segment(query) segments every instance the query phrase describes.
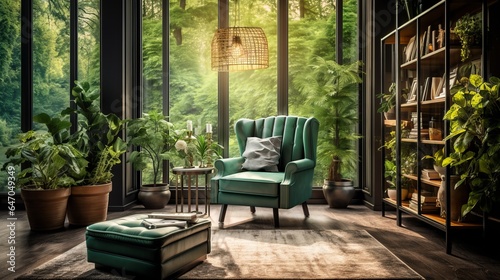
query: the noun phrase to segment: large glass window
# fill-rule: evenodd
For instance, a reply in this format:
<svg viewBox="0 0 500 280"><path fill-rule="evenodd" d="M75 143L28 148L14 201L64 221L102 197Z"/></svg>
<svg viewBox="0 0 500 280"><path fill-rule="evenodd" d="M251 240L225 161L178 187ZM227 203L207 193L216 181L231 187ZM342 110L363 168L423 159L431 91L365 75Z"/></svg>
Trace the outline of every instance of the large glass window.
<svg viewBox="0 0 500 280"><path fill-rule="evenodd" d="M4 1L0 6L1 25L0 32L0 97L2 101L0 103L0 167L6 162L5 152L16 140L21 127L21 90L20 92L21 69L20 52L21 42L20 29L21 31L20 5L20 1ZM7 192L7 172L1 170L0 175L0 193Z"/></svg>
<svg viewBox="0 0 500 280"><path fill-rule="evenodd" d="M205 134L206 123L211 123L217 132L218 103L217 96L217 72L211 71L211 41L217 26L217 0L208 1L175 1L170 4L170 25L169 44L170 48L169 59L169 83L168 87L170 108L170 119L178 128L186 128L187 121L191 120L193 124L193 130L195 135Z"/></svg>
<svg viewBox="0 0 500 280"><path fill-rule="evenodd" d="M269 65L268 69L251 70L240 72L229 73L229 120L230 129L229 156L239 156L239 151L233 127L235 121L241 118L249 118L251 119L276 115L277 113L277 9L275 1L244 1L238 0L236 4L232 0L229 7L230 15L229 26L254 27L261 27L264 31L267 37L269 52ZM236 5L239 5L239 15L235 15ZM239 22L236 22L235 18L239 18Z"/></svg>
<svg viewBox="0 0 500 280"><path fill-rule="evenodd" d="M80 0L78 3L78 79L82 81L87 81L92 85L98 87L100 83L100 23L99 8L100 0Z"/></svg>
<svg viewBox="0 0 500 280"><path fill-rule="evenodd" d="M217 112L225 108L219 108L217 72L210 70L210 44L218 23L218 1L170 1L168 19L162 17L162 0L143 1L143 36L144 112L154 109L165 110L162 104L170 104L168 108L170 119L178 128L184 128L187 120L192 120L195 134L204 133L205 123L214 124L214 133L219 129L226 129L229 134L229 156L239 155L233 128L234 122L240 118L257 118L278 114L277 35L277 1L260 0L256 1L228 1L229 9L229 26L262 27L267 37L269 48L269 68L229 73L229 94L223 102L229 106L229 128L217 128ZM309 1L289 0L288 53L289 75L288 102L290 115L314 116L314 105L307 101L311 94L305 90L305 85L310 83L312 69L318 57L325 60L336 60L336 1L315 0ZM343 61L347 64L358 60L358 0L343 0ZM317 168L316 185L321 185L325 173L328 168L325 163ZM163 73L165 59L162 50L168 49L168 73ZM168 32L169 47L163 49L162 32ZM357 170L348 170L349 178L357 178ZM169 31L162 29L167 19ZM168 85L163 84L165 80L163 75L168 75ZM147 181L149 175L145 172L142 177ZM357 144L353 141L353 149Z"/></svg>
<svg viewBox="0 0 500 280"><path fill-rule="evenodd" d="M29 19L21 17L21 1L7 1L0 6L0 11L2 26L0 30L0 58L0 95L2 99L0 103L0 167L6 160L5 152L10 145L17 142L17 136L21 131L21 114L28 114L29 108L21 108L21 40L33 39L33 114L46 113L52 116L59 114L63 109L69 106L70 90L70 2L66 0L55 0L49 1L33 0L33 15L32 34L20 33L31 29L25 27L21 28L21 24L30 25ZM80 80L87 80L98 86L100 58L99 39L100 35L99 0L79 0L78 20L79 70L78 76ZM2 188L6 186L5 181L6 172L1 172L0 177L0 184ZM41 125L33 122L33 129L44 129ZM26 72L30 68L25 64Z"/></svg>
<svg viewBox="0 0 500 280"><path fill-rule="evenodd" d="M36 115L43 112L52 116L59 113L69 105L69 99L70 85L69 81L70 67L69 13L69 2L64 0L45 1L39 0L33 1L33 107L33 114ZM36 123L33 128L39 128Z"/></svg>
<svg viewBox="0 0 500 280"><path fill-rule="evenodd" d="M162 18L162 10L168 7L162 7L162 0L155 0L151 1L143 1L142 34L143 38L143 113L153 110L168 111L169 119L177 129L185 129L188 120L192 120L194 135L205 134L206 123L212 124L214 135L214 142L216 137L218 112L217 85L217 72L211 71L210 58L210 45L213 34L217 27L217 0L205 1L170 1L168 18ZM152 179L151 173L146 170L142 175L143 183L150 183ZM169 57L168 73L163 73L163 63L165 54ZM162 37L163 31L168 33L168 42L163 42ZM163 30L163 21L168 21L169 30ZM169 85L164 85L164 75L168 75ZM172 160L172 164L176 166L183 165L177 160ZM163 53L164 47L168 43L169 54ZM162 106L166 103L170 104L168 110Z"/></svg>
<svg viewBox="0 0 500 280"><path fill-rule="evenodd" d="M314 101L325 97L318 96L322 89L311 87L311 85L320 86L325 81L315 81L322 76L315 75L314 71L315 67L320 67L322 61L336 61L336 27L337 18L336 1L314 0L316 1L290 0L289 13L289 29L288 42L289 46L288 69L289 73L288 102L290 115L314 116L320 119L326 116L318 116L319 111L314 105ZM358 60L358 18L357 11L358 5L357 0L343 0L343 22L342 27L343 31L342 46L343 63L348 64ZM318 161L318 166L315 170L315 186L321 185L328 169L329 162ZM357 179L357 170L353 169L344 169L342 175L352 179ZM320 129L326 132L329 128L324 126L324 121ZM320 137L319 146L327 139ZM356 142L352 141L352 148L356 147ZM356 113L358 108L352 108ZM357 127L352 127L353 133Z"/></svg>

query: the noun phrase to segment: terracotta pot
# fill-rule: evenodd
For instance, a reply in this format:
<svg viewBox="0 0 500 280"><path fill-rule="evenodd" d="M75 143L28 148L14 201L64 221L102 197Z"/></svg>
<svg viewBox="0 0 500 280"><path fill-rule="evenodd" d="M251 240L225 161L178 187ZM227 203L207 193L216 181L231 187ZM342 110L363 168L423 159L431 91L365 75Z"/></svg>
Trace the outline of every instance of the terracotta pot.
<svg viewBox="0 0 500 280"><path fill-rule="evenodd" d="M68 201L71 192L71 188L62 188L58 189L42 190L26 188L21 188L21 194L26 210L31 230L40 231L54 230L64 228L64 224L65 220Z"/></svg>
<svg viewBox="0 0 500 280"><path fill-rule="evenodd" d="M108 184L80 186L73 186L71 195L68 202L68 220L71 225L82 226L86 226L98 222L105 221L107 217L109 194L112 190L112 183L106 183Z"/></svg>
<svg viewBox="0 0 500 280"><path fill-rule="evenodd" d="M158 184L154 187L153 184L146 184L141 186L138 196L139 201L143 204L145 208L150 209L163 209L170 199L171 195L169 188L169 184Z"/></svg>
<svg viewBox="0 0 500 280"><path fill-rule="evenodd" d="M354 196L355 190L353 186L353 182L350 180L334 181L324 180L323 191L325 197L328 203L330 208L347 208L351 200Z"/></svg>

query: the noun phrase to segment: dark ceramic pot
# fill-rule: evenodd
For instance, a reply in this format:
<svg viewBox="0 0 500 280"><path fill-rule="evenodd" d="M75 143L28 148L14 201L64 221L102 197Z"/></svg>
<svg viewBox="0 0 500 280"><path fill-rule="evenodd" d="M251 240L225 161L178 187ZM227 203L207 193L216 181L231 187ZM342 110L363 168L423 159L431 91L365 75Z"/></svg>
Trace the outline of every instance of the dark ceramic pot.
<svg viewBox="0 0 500 280"><path fill-rule="evenodd" d="M142 186L139 192L138 197L139 201L142 203L145 208L150 209L163 209L170 199L171 195L168 184L158 184L154 187L152 184L148 184Z"/></svg>
<svg viewBox="0 0 500 280"><path fill-rule="evenodd" d="M323 191L325 197L328 203L330 208L347 208L347 207L354 196L355 192L352 181L350 180L334 181L324 180Z"/></svg>

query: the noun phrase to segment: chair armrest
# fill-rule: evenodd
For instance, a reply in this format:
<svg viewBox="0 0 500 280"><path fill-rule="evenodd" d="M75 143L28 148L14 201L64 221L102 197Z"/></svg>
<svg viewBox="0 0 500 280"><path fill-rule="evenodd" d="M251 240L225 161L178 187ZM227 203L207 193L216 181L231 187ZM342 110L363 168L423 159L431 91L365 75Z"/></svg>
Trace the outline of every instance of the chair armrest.
<svg viewBox="0 0 500 280"><path fill-rule="evenodd" d="M216 172L215 176L211 180L211 195L210 200L211 198L211 203L218 204L219 186L219 179L225 176L241 172L241 168L244 161L244 157L237 157L235 158L229 158L219 159L214 162L214 167L216 168Z"/></svg>
<svg viewBox="0 0 500 280"><path fill-rule="evenodd" d="M242 157L236 157L234 158L229 158L219 159L215 161L214 165L217 171L216 175L214 179L225 176L240 172L241 172L242 165L244 162L244 158Z"/></svg>
<svg viewBox="0 0 500 280"><path fill-rule="evenodd" d="M312 191L312 187L315 163L312 159L302 159L290 162L286 165L285 170L284 178L280 186L280 191L279 208L288 209L305 201L310 198Z"/></svg>
<svg viewBox="0 0 500 280"><path fill-rule="evenodd" d="M285 169L285 173L283 181L282 185L283 184L288 184L285 182L292 180L293 175L300 172L311 169L314 169L315 165L315 163L313 160L309 159L305 158L307 159L302 159L294 161L289 162L286 166Z"/></svg>

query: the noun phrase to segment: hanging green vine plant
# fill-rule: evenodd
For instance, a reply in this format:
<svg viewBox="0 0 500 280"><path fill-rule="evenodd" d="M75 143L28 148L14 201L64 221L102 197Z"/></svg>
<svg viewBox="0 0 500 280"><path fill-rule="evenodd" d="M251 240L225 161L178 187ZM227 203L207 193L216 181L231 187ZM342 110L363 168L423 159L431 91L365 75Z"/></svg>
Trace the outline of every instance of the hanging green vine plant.
<svg viewBox="0 0 500 280"><path fill-rule="evenodd" d="M480 44L482 32L481 24L481 20L477 15L471 16L470 14L466 14L457 21L454 30L455 34L459 37L461 44L461 60L462 62L468 59L470 55L470 48L471 46Z"/></svg>

